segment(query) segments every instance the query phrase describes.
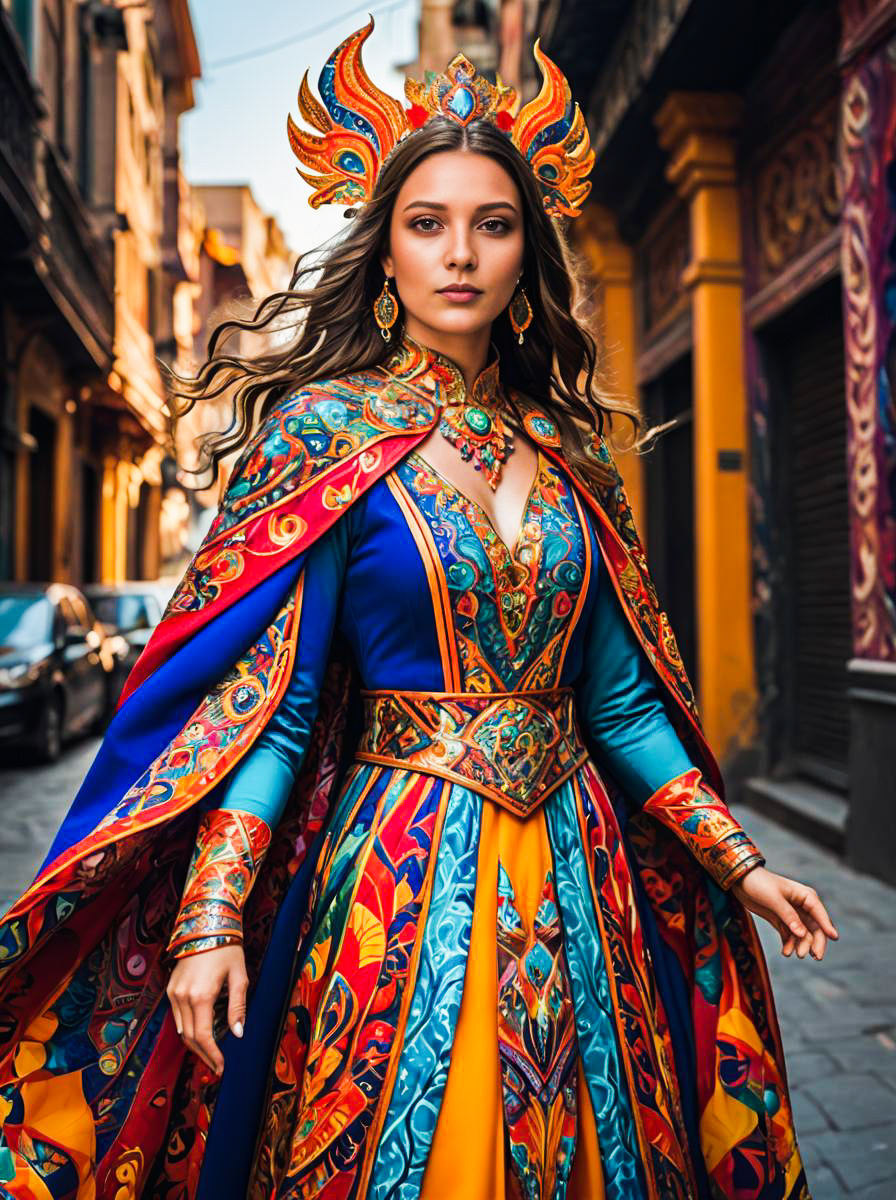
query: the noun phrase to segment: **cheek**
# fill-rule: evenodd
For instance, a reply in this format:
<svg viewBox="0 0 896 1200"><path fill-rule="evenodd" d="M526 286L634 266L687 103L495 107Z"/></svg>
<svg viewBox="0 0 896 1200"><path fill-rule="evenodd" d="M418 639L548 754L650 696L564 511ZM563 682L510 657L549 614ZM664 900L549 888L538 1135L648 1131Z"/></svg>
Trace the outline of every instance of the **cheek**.
<svg viewBox="0 0 896 1200"><path fill-rule="evenodd" d="M494 243L488 256L489 272L493 286L513 290L523 266L524 254L524 245L522 237L513 237Z"/></svg>
<svg viewBox="0 0 896 1200"><path fill-rule="evenodd" d="M431 264L437 259L438 252L435 239L426 239L400 230L392 241L392 253L395 272L397 280L412 288L430 275Z"/></svg>

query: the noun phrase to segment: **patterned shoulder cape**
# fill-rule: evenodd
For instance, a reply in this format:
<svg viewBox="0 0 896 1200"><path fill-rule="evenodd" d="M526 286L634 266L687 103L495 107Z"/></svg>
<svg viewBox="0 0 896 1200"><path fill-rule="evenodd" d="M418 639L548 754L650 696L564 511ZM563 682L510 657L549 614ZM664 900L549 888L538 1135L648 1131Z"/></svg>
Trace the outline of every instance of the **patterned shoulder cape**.
<svg viewBox="0 0 896 1200"><path fill-rule="evenodd" d="M177 649L209 621L290 560L301 554L367 489L430 433L439 414L436 404L418 391L404 390L375 369L298 390L281 403L255 434L235 465L217 515L169 603L162 619L127 681L118 707ZM586 488L574 473L572 479L597 519L599 540L620 599L646 653L681 711L675 719L681 735L698 753L707 776L721 793L725 786L710 747L705 742L694 695L667 614L660 607L620 474L605 439L595 436L593 452L612 478L608 484L598 489ZM527 403L526 431L551 458L565 466L554 422Z"/></svg>

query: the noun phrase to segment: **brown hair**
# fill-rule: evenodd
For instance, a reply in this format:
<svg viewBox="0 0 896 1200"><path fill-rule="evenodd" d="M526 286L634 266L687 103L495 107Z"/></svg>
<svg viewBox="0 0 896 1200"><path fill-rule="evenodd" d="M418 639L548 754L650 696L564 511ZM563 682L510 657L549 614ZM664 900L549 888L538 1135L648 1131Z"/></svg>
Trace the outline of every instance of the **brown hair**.
<svg viewBox="0 0 896 1200"><path fill-rule="evenodd" d="M610 483L609 470L589 453L592 433L610 433L610 414L617 413L631 421L636 435L641 424L636 406L598 393L598 352L594 337L578 313L582 293L571 251L555 220L543 211L540 189L529 165L507 136L486 119L464 127L447 118L434 118L395 147L380 171L372 198L358 210L346 235L325 250L306 253L298 258L288 290L272 294L259 303L252 318L229 317L216 327L209 340L208 357L193 378L171 372L169 408L175 420L189 412L200 398L214 399L231 392L234 418L228 430L204 434L197 440L201 464L215 472L221 459L245 444L257 421L266 417L282 397L307 384L367 369L385 362L395 343L385 343L373 318L372 305L383 284L381 252L387 245L391 216L398 190L411 171L428 155L462 148L490 156L504 167L518 186L524 206L525 248L522 279L535 316L520 347L505 311L494 320L491 336L499 351L501 383L517 397L516 409L538 405L558 423L568 464L586 483ZM250 358L227 352L225 341L241 331L264 334L294 324L296 331L289 344ZM394 332L401 334L401 304Z"/></svg>

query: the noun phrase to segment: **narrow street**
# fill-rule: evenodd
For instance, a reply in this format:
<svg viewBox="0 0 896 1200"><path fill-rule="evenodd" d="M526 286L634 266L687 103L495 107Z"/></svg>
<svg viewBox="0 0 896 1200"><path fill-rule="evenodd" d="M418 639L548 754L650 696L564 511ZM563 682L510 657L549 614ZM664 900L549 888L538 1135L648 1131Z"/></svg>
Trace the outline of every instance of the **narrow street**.
<svg viewBox="0 0 896 1200"><path fill-rule="evenodd" d="M782 958L771 930L762 930L775 988L796 1112L797 1126L814 1200L894 1200L896 1189L896 891L847 869L832 855L746 809L740 815L775 869L812 883L825 900L841 933L841 942L830 947L823 962ZM48 767L21 765L0 770L3 820L0 824L0 911L4 911L30 881L100 744L92 737L69 746L58 763Z"/></svg>

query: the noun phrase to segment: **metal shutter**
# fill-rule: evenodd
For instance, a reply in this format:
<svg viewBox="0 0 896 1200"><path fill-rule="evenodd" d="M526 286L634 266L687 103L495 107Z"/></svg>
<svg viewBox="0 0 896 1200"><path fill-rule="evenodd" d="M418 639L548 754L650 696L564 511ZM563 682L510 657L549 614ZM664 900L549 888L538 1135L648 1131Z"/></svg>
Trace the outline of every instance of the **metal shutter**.
<svg viewBox="0 0 896 1200"><path fill-rule="evenodd" d="M844 351L840 312L827 306L811 322L792 332L785 354L785 393L789 407L786 493L789 501L788 560L785 564L791 640L783 643L789 659L791 756L796 769L830 783L845 786L848 761L849 730L846 663L851 654L850 578Z"/></svg>

